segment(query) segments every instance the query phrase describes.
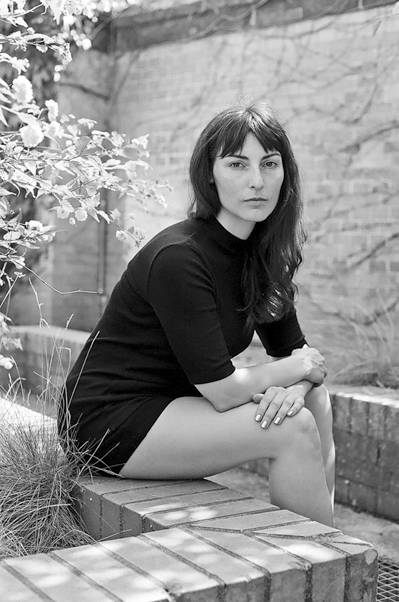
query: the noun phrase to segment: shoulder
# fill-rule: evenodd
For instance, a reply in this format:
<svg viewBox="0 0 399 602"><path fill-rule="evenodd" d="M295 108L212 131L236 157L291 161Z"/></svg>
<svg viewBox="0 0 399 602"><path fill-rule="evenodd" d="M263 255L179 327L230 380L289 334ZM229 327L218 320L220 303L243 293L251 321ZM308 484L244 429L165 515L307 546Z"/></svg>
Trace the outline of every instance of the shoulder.
<svg viewBox="0 0 399 602"><path fill-rule="evenodd" d="M206 226L203 222L195 219L188 219L175 224L165 229L155 236L137 255L138 258L142 256L148 262L152 265L159 262L164 263L170 261L173 263L178 262L183 262L187 259L194 257L203 257L203 241L204 237L202 233Z"/></svg>
<svg viewBox="0 0 399 602"><path fill-rule="evenodd" d="M202 221L194 219L188 219L174 224L164 229L157 234L141 248L133 260L134 261L136 257L145 256L150 258L154 258L160 252L176 245L180 245L184 248L200 248L201 244L201 231L207 226Z"/></svg>
<svg viewBox="0 0 399 602"><path fill-rule="evenodd" d="M190 275L208 272L209 268L207 260L202 248L202 241L201 231L207 225L197 220L189 219L173 225L160 232L143 247L130 262L125 273L128 280L133 287L142 291L146 290L149 280L161 278L164 283L168 279L172 281L182 280Z"/></svg>

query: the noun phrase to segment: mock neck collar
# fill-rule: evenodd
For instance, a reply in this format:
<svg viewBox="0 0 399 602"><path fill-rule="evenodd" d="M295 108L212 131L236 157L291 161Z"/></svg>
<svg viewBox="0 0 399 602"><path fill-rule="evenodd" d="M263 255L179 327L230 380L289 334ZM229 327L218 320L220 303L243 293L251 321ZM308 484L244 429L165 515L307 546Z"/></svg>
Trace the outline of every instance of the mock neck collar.
<svg viewBox="0 0 399 602"><path fill-rule="evenodd" d="M248 244L248 239L242 239L234 235L230 232L219 222L215 216L211 216L210 218L206 220L207 227L209 227L213 237L218 243L221 247L225 249L233 252L242 253L247 248Z"/></svg>

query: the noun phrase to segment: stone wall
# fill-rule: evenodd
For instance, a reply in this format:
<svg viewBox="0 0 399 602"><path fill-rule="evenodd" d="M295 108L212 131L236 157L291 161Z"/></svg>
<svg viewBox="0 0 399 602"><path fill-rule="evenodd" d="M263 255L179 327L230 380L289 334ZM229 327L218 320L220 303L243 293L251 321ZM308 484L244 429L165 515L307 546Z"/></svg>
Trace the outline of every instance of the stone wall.
<svg viewBox="0 0 399 602"><path fill-rule="evenodd" d="M100 128L116 129L134 137L149 133L153 177L169 179L174 191L168 197L168 210L151 206L146 213L136 206L132 208L149 237L161 228L185 217L188 195L187 166L193 143L206 122L218 111L244 97L268 102L278 111L290 134L302 173L308 238L304 263L298 278L300 290L299 313L309 341L328 354L332 339L343 352L359 333L361 324L372 324L365 336L379 339L382 331L372 326L376 317L389 309L388 329L391 337L397 317L399 274L398 134L399 64L399 17L394 15L392 2L319 2L232 0L210 0L203 2L176 0L158 0L145 4L142 11L133 6L118 17L111 27L115 52L106 54L98 49L79 56L61 79L60 99L63 110L97 119ZM108 236L108 251L104 245L104 235L95 224L83 224L84 234L69 228L59 237L52 252L52 285L61 291L90 290L96 294L52 295L47 314L51 323L63 326L73 312L72 328L90 329L98 318L109 291L135 250L114 241L113 233ZM102 254L108 256L105 268Z"/></svg>

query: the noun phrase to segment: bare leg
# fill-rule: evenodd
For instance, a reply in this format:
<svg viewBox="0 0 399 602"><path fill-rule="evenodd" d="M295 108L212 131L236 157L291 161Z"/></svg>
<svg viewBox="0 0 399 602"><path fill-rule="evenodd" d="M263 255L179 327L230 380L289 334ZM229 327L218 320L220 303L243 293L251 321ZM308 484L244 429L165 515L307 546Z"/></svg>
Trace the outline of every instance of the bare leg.
<svg viewBox="0 0 399 602"><path fill-rule="evenodd" d="M335 447L333 437L333 421L331 405L329 394L325 386L320 386L311 390L306 396L305 401L305 407L309 409L315 418L320 437L322 453L327 484L330 494L332 505L334 505L335 477Z"/></svg>
<svg viewBox="0 0 399 602"><path fill-rule="evenodd" d="M187 398L175 399L163 412L142 442L120 472L122 476L129 478L170 479L203 477L225 471L247 461L266 457L270 459L270 491L272 503L329 525L333 522L331 505L325 475L318 431L312 414L304 407L296 416L286 420L279 426L272 425L265 431L254 419L254 405L250 403L219 414L205 398Z"/></svg>

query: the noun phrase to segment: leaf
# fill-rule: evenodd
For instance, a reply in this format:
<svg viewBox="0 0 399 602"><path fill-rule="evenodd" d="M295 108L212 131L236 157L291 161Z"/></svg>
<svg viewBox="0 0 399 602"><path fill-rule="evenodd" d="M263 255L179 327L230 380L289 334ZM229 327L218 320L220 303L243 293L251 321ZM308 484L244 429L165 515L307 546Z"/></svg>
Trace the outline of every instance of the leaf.
<svg viewBox="0 0 399 602"><path fill-rule="evenodd" d="M88 214L98 222L100 221L96 210L92 207L91 206L86 204L85 207L86 210Z"/></svg>
<svg viewBox="0 0 399 602"><path fill-rule="evenodd" d="M32 161L26 161L25 164L26 168L34 175L36 175L37 170L37 166L36 162Z"/></svg>
<svg viewBox="0 0 399 602"><path fill-rule="evenodd" d="M40 196L49 194L50 190L50 186L48 190L41 188L37 191L36 196L36 198L39 198Z"/></svg>
<svg viewBox="0 0 399 602"><path fill-rule="evenodd" d="M30 249L38 249L41 247L36 244L33 244L33 243L26 240L23 240L19 242L20 245L26 247Z"/></svg>
<svg viewBox="0 0 399 602"><path fill-rule="evenodd" d="M8 124L6 119L5 119L3 111L1 107L0 108L0 120L7 128Z"/></svg>
<svg viewBox="0 0 399 602"><path fill-rule="evenodd" d="M36 42L40 42L43 44L49 44L53 42L53 39L49 36L42 34L35 33L30 35L25 36L26 41Z"/></svg>
<svg viewBox="0 0 399 602"><path fill-rule="evenodd" d="M76 150L77 154L81 155L84 151L90 142L90 137L86 136L84 136L80 138L75 145Z"/></svg>
<svg viewBox="0 0 399 602"><path fill-rule="evenodd" d="M96 213L99 215L109 224L110 223L110 219L109 217L104 211L100 210Z"/></svg>
<svg viewBox="0 0 399 602"><path fill-rule="evenodd" d="M22 122L23 122L29 125L35 125L39 122L38 121L34 116L27 114L19 112L16 113L16 114Z"/></svg>
<svg viewBox="0 0 399 602"><path fill-rule="evenodd" d="M14 20L14 22L15 24L25 28L29 27L28 26L27 22L21 17L16 17Z"/></svg>

